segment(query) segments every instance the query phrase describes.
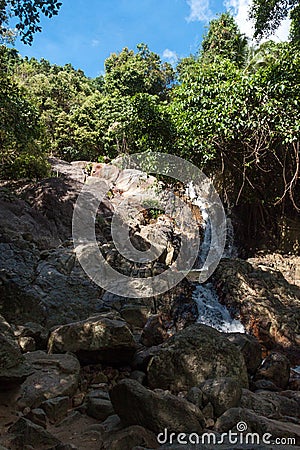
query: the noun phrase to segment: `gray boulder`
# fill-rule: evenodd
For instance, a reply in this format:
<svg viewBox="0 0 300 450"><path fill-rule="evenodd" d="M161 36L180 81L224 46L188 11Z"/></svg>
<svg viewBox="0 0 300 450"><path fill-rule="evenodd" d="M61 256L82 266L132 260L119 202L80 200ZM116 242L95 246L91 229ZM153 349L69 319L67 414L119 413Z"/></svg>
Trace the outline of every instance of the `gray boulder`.
<svg viewBox="0 0 300 450"><path fill-rule="evenodd" d="M200 387L202 391L212 405L214 412L214 416L217 417L221 416L226 410L239 406L242 394L242 390L240 385L235 378L218 378L216 379L211 379L204 382Z"/></svg>
<svg viewBox="0 0 300 450"><path fill-rule="evenodd" d="M283 352L296 363L299 357L300 313L300 287L288 283L281 273L270 268L254 264L236 258L222 260L214 273L214 281L223 304L237 317L241 320L247 332L255 335L261 344L269 350L276 348Z"/></svg>
<svg viewBox="0 0 300 450"><path fill-rule="evenodd" d="M236 378L242 387L248 387L248 381L247 372L243 356L239 349L226 338L223 334L212 328L201 324L194 324L176 334L169 339L161 346L159 351L152 358L148 366L148 379L150 388L156 388L169 389L176 392L187 390L193 386L197 386L208 379L227 377Z"/></svg>
<svg viewBox="0 0 300 450"><path fill-rule="evenodd" d="M55 353L72 352L76 354L81 361L86 362L125 363L130 362L136 349L136 345L132 334L128 326L125 321L108 317L104 315L97 315L86 320L69 324L59 327L52 332L49 341L49 353Z"/></svg>
<svg viewBox="0 0 300 450"><path fill-rule="evenodd" d="M242 408L233 408L228 410L220 417L218 419L215 425L216 432L227 432L231 430L237 431L237 424L243 422L247 427L247 432L252 433L257 433L261 436L267 433L271 435L272 442L276 438L295 438L297 444L299 445L300 441L300 426L298 425L282 421L269 419L257 414L250 410Z"/></svg>
<svg viewBox="0 0 300 450"><path fill-rule="evenodd" d="M124 379L113 388L110 393L110 397L115 411L126 426L135 425L139 425L148 429L156 433L162 432L166 428L171 431L178 432L195 432L202 433L204 425L204 419L202 413L197 407L186 400L175 396L167 392L161 391L152 391L144 387L136 381L128 379Z"/></svg>
<svg viewBox="0 0 300 450"><path fill-rule="evenodd" d="M245 389L243 389L240 406L247 409L251 410L258 414L268 418L277 419L284 417L291 417L300 418L300 402L293 398L289 398L283 395L273 392L263 391L265 392L254 393Z"/></svg>
<svg viewBox="0 0 300 450"><path fill-rule="evenodd" d="M89 416L102 421L106 420L108 417L114 414L114 410L108 394L107 392L99 390L93 390L87 394L86 399L86 405L87 409L86 411Z"/></svg>
<svg viewBox="0 0 300 450"><path fill-rule="evenodd" d="M18 405L21 410L26 407L35 408L39 407L43 401L58 397L67 397L72 396L76 392L78 385L80 369L80 364L76 357L70 354L56 355L49 355L40 351L25 354L25 360L33 367L34 371L25 381L20 388Z"/></svg>
<svg viewBox="0 0 300 450"><path fill-rule="evenodd" d="M31 446L31 448L39 450L46 450L55 447L60 444L59 440L48 432L42 427L35 424L29 420L24 418L20 418L12 427L10 427L9 431L13 436L11 440L11 448L15 450L23 450L27 446Z"/></svg>

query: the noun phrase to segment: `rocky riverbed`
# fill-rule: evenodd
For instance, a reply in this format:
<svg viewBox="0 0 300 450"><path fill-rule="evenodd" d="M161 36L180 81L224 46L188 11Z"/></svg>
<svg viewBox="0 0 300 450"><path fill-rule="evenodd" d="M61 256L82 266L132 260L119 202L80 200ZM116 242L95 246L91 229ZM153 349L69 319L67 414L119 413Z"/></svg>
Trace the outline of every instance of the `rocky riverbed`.
<svg viewBox="0 0 300 450"><path fill-rule="evenodd" d="M72 217L74 205L84 182L83 163L69 164L52 159L54 177L37 183L17 182L3 182L0 191L0 449L115 450L179 448L175 441L172 445L157 442L157 435L167 429L169 433L210 434L217 440L224 433L237 430L238 423L245 422L249 432L272 435L272 439L292 439L300 446L300 375L295 367L300 365L299 344L300 292L297 275L299 260L293 257L294 272L283 256L259 256L253 260L223 259L211 280L222 303L226 305L233 318L241 321L247 333L225 333L197 322L197 306L193 297L195 284L185 279L168 292L152 298L128 298L109 293L91 281L78 263L72 241ZM99 208L96 223L96 236L106 260L124 274L133 275L138 270L134 263L120 257L113 245L110 228L114 208L137 191L146 192L155 199L159 194L166 202L171 195L167 188L158 189L157 180L132 171L124 173L113 165L94 165L94 176L112 181L113 187ZM141 250L147 247L147 240L155 234L164 251L155 263L138 265L146 277L161 273L175 260L180 244L179 221L170 220L169 216L153 210L153 206L141 210L131 223L132 241ZM189 445L183 448L213 449L218 447L206 443L200 447ZM271 449L270 445L262 444L238 448ZM201 231L201 219L196 211L195 215ZM233 449L227 442L219 448Z"/></svg>

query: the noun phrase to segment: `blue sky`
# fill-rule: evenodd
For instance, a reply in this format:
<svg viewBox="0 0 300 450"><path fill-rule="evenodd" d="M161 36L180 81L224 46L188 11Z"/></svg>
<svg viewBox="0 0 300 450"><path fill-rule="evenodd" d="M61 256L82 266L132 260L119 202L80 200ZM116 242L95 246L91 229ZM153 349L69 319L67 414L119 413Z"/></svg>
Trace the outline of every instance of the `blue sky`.
<svg viewBox="0 0 300 450"><path fill-rule="evenodd" d="M76 68L83 69L87 76L94 77L104 72L104 60L113 52L117 52L126 47L135 49L137 44L143 42L147 44L151 50L159 54L163 60L174 62L177 57L181 58L197 51L209 20L229 7L233 12L242 31L251 37L251 24L246 16L251 0L62 0L62 5L59 15L50 19L42 18L41 24L43 29L42 33L36 33L32 46L25 46L17 40L16 47L23 56L48 59L51 63L61 65L70 63ZM288 24L283 24L282 31L278 31L279 40L284 39L287 34Z"/></svg>

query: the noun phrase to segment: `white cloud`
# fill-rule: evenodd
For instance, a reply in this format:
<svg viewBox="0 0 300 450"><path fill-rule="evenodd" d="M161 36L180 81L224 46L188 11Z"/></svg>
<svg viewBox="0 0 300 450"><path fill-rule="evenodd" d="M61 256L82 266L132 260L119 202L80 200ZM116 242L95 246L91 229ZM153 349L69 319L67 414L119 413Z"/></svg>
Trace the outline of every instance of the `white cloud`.
<svg viewBox="0 0 300 450"><path fill-rule="evenodd" d="M92 42L92 47L98 47L100 45L100 41L96 39L93 39Z"/></svg>
<svg viewBox="0 0 300 450"><path fill-rule="evenodd" d="M281 24L277 30L275 32L273 37L272 35L272 40L276 41L277 42L286 41L288 38L290 29L291 21L290 19L285 19Z"/></svg>
<svg viewBox="0 0 300 450"><path fill-rule="evenodd" d="M254 22L249 19L249 11L252 4L252 0L225 0L224 3L225 7L233 11L236 21L242 33L251 39L253 38L254 28ZM263 41L271 39L276 42L282 41L286 41L288 39L290 23L290 19L285 19L273 35Z"/></svg>
<svg viewBox="0 0 300 450"><path fill-rule="evenodd" d="M178 57L175 51L169 50L170 49L165 49L162 56L166 59L172 64L174 64L178 61Z"/></svg>
<svg viewBox="0 0 300 450"><path fill-rule="evenodd" d="M189 22L196 21L209 21L212 17L213 15L210 9L210 7L209 0L187 0L187 2L190 8L190 15L185 19Z"/></svg>
<svg viewBox="0 0 300 450"><path fill-rule="evenodd" d="M251 0L225 0L224 3L225 7L229 9L233 12L236 21L242 33L244 33L247 37L252 38L254 31L254 25L253 21L249 19L249 11Z"/></svg>

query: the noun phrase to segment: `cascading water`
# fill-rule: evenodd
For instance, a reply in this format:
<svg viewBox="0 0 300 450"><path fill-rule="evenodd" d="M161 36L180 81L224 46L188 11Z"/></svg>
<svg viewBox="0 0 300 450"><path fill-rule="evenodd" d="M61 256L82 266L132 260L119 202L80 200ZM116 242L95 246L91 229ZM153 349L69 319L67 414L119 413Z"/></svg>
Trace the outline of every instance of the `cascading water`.
<svg viewBox="0 0 300 450"><path fill-rule="evenodd" d="M238 332L245 333L245 330L242 324L238 320L232 319L228 310L225 306L220 304L218 296L211 282L202 283L197 285L193 294L193 298L197 304L199 313L198 322L205 324L223 332ZM203 239L199 254L197 265L200 269L203 266L209 251L211 243L211 227L206 204L204 200L199 196L198 196L192 183L187 186L186 192L192 203L198 206L201 212L203 220ZM236 256L236 251L233 242L233 227L229 218L227 221L227 235L225 249L222 257L232 257Z"/></svg>

